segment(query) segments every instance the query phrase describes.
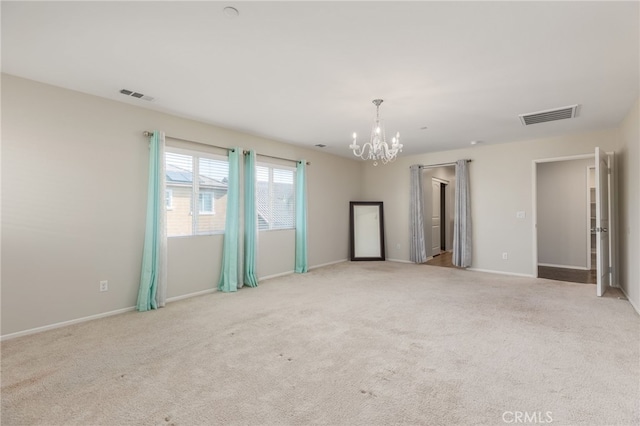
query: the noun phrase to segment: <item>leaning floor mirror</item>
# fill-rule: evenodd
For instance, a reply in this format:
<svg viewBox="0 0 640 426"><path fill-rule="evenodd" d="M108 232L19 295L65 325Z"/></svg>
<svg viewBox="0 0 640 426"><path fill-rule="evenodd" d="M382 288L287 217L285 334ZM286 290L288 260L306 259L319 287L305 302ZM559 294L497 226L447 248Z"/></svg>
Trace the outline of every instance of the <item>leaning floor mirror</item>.
<svg viewBox="0 0 640 426"><path fill-rule="evenodd" d="M362 261L385 260L384 226L383 215L383 202L350 202L350 252L352 261Z"/></svg>

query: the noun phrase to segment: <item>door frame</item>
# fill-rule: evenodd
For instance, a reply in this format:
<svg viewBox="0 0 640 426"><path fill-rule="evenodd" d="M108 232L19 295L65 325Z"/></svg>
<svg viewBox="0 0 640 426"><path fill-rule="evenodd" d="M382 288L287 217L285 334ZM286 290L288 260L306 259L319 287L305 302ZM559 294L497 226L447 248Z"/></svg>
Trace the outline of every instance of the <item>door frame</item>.
<svg viewBox="0 0 640 426"><path fill-rule="evenodd" d="M440 212L440 239L441 243L444 237L445 242L446 242L447 234L446 229L447 227L446 222L447 216L446 211L443 217L443 212L442 197L446 198L446 188L450 185L450 181L448 180L436 177L432 177L432 183L435 181L440 183L440 197L441 201ZM445 245L445 250L440 249L440 253L446 251L446 243ZM441 187L445 184L445 188ZM431 247L431 251L434 249ZM433 258L434 255L430 256ZM446 206L443 207L446 208ZM430 243L433 244L433 242Z"/></svg>
<svg viewBox="0 0 640 426"><path fill-rule="evenodd" d="M538 222L537 213L537 168L538 164L543 163L567 161L586 159L592 158L595 162L595 151L594 153L559 157L548 158L532 160L532 226L532 234L533 248L532 252L533 270L533 276L538 279L538 231L537 220Z"/></svg>
<svg viewBox="0 0 640 426"><path fill-rule="evenodd" d="M441 225L441 252L446 252L447 232L448 224L449 226L448 215L449 204L447 201L448 184L442 183L441 181L441 189L440 194L441 198L440 202L441 204L441 223L444 223L444 226Z"/></svg>
<svg viewBox="0 0 640 426"><path fill-rule="evenodd" d="M608 236L607 241L609 258L607 263L608 267L608 287L619 287L617 276L618 263L617 254L617 198L616 194L617 184L615 164L615 153L611 152L601 151L599 147L595 147L597 157L598 154L602 158L602 154L606 154L607 194L607 213L608 221L607 225L608 229ZM597 294L601 297L606 291L606 287L602 292ZM597 261L599 262L600 253L597 254ZM597 201L601 197L596 194ZM598 278L600 278L600 271L598 271ZM598 220L595 224L598 225ZM598 178L596 172L596 179ZM598 207L596 211L598 214Z"/></svg>
<svg viewBox="0 0 640 426"><path fill-rule="evenodd" d="M532 256L533 276L538 279L538 249L537 214L537 164L542 163L577 160L593 158L595 162L595 146L592 154L585 154L532 160L532 237L533 245ZM617 187L617 180L615 170L615 153L610 151L604 152L609 156L611 169L609 183L610 196L609 211L609 218L615 222L609 227L610 235L610 255L614 263L610 265L611 271L610 282L610 286L615 287L619 287L617 276L617 231L616 227L617 203L617 197L615 191ZM615 189L612 191L611 185Z"/></svg>
<svg viewBox="0 0 640 426"><path fill-rule="evenodd" d="M594 178L595 180L595 165L591 166L586 166L586 179L587 185L586 192L587 190L586 203L587 221L588 225L587 232L587 270L591 270L592 266L592 253L593 247L591 243L591 204L591 188L589 185L591 175L591 171L593 170Z"/></svg>

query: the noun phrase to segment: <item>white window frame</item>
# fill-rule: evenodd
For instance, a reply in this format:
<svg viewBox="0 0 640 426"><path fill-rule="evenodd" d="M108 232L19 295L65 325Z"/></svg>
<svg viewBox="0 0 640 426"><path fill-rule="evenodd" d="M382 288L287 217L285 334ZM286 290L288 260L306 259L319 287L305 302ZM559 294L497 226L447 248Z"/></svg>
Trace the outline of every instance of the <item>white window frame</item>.
<svg viewBox="0 0 640 426"><path fill-rule="evenodd" d="M198 202L199 206L199 215L214 215L215 213L215 199L214 192L212 191L208 192L201 191L199 194ZM211 210L203 210L202 208L202 204L203 200L200 199L200 196L204 196L208 194L211 198Z"/></svg>
<svg viewBox="0 0 640 426"><path fill-rule="evenodd" d="M214 230L210 232L198 232L198 215L210 215L215 214L215 201L212 193L212 212L201 213L199 210L200 204L200 200L199 195L200 191L199 176L199 159L202 158L220 161L228 162L228 157L202 151L167 145L165 148L165 153L173 153L192 157L192 183L191 187L192 191L192 204L190 209L192 218L192 227L191 234L185 235L178 235L168 236L168 238L184 238L207 235L217 235L226 233L224 229L218 230ZM194 215L194 205L197 201L198 214Z"/></svg>
<svg viewBox="0 0 640 426"><path fill-rule="evenodd" d="M275 200L271 196L274 183L273 175L275 169L291 171L293 175L293 182L292 180L294 200L296 193L296 175L297 171L295 167L285 166L285 165L267 162L258 162L255 164L259 167L264 167L268 169L268 193L270 193L268 210L272 213ZM258 225L258 232L265 232L285 230L291 230L295 229L296 213L296 206L294 202L291 224L291 227L273 227L272 223L268 221L269 229L261 229ZM256 188L258 185L258 177L256 172Z"/></svg>

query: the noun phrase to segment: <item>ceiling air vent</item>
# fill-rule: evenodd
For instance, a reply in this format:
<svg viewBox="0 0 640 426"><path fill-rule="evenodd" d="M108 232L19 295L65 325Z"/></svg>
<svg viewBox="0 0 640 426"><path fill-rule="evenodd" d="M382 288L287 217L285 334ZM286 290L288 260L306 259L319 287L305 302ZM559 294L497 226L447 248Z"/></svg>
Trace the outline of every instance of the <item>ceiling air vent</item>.
<svg viewBox="0 0 640 426"><path fill-rule="evenodd" d="M526 126L534 124L565 119L574 118L577 116L578 108L578 104L570 106L547 110L530 113L522 114L519 115L522 124Z"/></svg>
<svg viewBox="0 0 640 426"><path fill-rule="evenodd" d="M135 98L142 99L147 101L151 101L155 98L148 96L138 92L134 92L126 89L122 89L118 92L126 96L130 96Z"/></svg>

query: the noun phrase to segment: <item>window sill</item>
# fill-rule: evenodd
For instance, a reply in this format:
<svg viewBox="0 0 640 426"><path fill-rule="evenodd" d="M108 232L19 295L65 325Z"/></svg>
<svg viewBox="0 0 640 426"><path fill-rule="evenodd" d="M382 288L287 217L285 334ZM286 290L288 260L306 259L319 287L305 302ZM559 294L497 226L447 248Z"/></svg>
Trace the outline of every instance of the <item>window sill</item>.
<svg viewBox="0 0 640 426"><path fill-rule="evenodd" d="M224 231L215 231L211 233L194 234L184 235L174 235L166 237L169 239L181 239L185 238L202 237L209 237L219 235L224 235Z"/></svg>
<svg viewBox="0 0 640 426"><path fill-rule="evenodd" d="M258 230L258 232L268 232L287 231L294 231L295 229L295 227L291 227L293 228L286 228L268 229Z"/></svg>

